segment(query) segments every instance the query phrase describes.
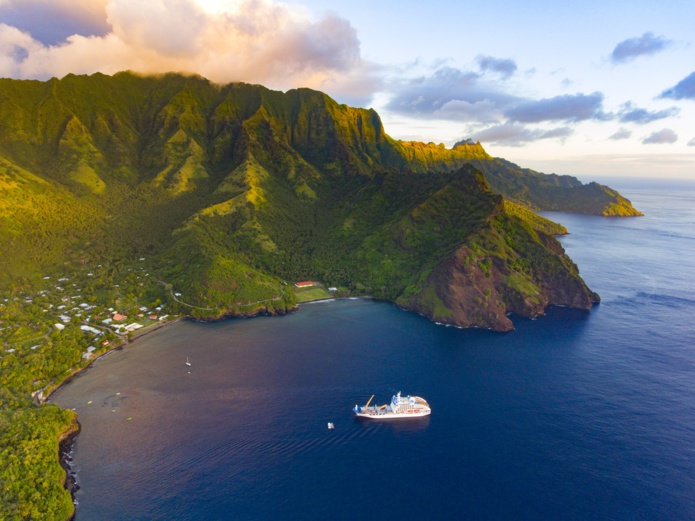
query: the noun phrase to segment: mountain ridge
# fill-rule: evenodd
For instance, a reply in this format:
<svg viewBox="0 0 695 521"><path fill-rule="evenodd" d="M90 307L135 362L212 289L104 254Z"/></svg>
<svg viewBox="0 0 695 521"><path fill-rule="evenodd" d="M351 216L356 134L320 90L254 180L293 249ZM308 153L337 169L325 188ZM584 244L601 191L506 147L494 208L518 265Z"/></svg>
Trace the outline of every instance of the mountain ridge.
<svg viewBox="0 0 695 521"><path fill-rule="evenodd" d="M463 233L446 223L455 216L462 222L485 221L496 261L482 272L495 283L482 288L491 292L475 305L495 309L496 320L469 319L474 310L467 305L451 316L452 323L509 330L508 308L532 316L554 303L568 304L572 299L556 299L539 270L515 262L525 254L496 243L541 244L546 254L563 259L567 257L551 235L564 230L524 209L555 209L611 215L638 215L629 202L613 190L595 183L584 185L570 176L544 175L489 156L481 144L466 140L449 149L440 144L399 141L388 136L376 111L340 105L324 93L303 88L282 92L243 83L216 85L201 77L170 74L153 77L124 72L113 75L69 76L44 82L0 79L0 102L0 173L16 204L7 204L0 218L15 222L15 234L0 234L0 243L21 245L24 234L31 245L6 272L12 278L48 268L41 255L53 261L83 245L83 256L119 257L147 253L161 257L160 272L203 308L215 307L217 314L235 313L235 303L284 294L282 281L313 277L344 287L351 293L366 293L407 306L422 306L428 285L445 279L442 264L462 255L460 248L482 231L482 224ZM55 237L55 252L32 242L30 202L41 194L66 208L66 227L56 223L43 236ZM578 306L586 309L599 298L580 282ZM512 306L518 288L524 288L538 305ZM170 267L192 256L198 259L182 268ZM228 284L231 272L249 283ZM575 268L562 261L573 279L581 280ZM483 201L499 193L493 209ZM458 269L457 281L464 272L476 280L474 271ZM531 230L533 239L516 240ZM451 295L441 301L455 306ZM23 179L24 194L15 180Z"/></svg>
<svg viewBox="0 0 695 521"><path fill-rule="evenodd" d="M58 436L76 427L75 413L33 403L97 356L127 341L131 334L121 329L131 320L154 327L171 317L186 315L198 319L285 313L298 307L293 281L316 280L338 288L338 295L365 295L382 299L446 324L509 331L514 327L509 314L534 317L553 304L588 310L600 297L587 287L556 237L567 229L534 213L532 209L556 209L618 215L639 214L620 194L598 184L584 185L569 176L547 176L489 156L480 143L463 142L450 149L439 144L398 141L388 136L376 111L349 107L311 89L295 89L284 93L249 84L216 85L201 77L172 74L145 77L124 72L113 75L69 76L45 81L0 79L0 252L0 284L2 312L0 382L0 447L5 465L0 477L9 486L0 492L0 509L13 519L66 519L75 509L63 485L65 477L55 458Z"/></svg>

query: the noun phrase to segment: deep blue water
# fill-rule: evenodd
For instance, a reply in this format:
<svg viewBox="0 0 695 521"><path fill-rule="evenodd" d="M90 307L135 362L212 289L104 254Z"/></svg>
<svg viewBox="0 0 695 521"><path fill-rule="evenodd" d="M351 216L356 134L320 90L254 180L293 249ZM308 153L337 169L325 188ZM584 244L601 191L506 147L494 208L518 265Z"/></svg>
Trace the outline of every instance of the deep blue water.
<svg viewBox="0 0 695 521"><path fill-rule="evenodd" d="M555 307L536 320L514 318L516 330L507 334L442 327L390 305L366 300L348 300L304 305L298 313L286 317L231 320L213 324L181 322L102 359L54 396L56 404L77 408L83 428L73 453L79 481L77 520L238 520L303 519L680 520L695 518L695 186L636 186L618 187L647 216L636 219L612 219L555 213L547 215L565 224L572 233L561 241L591 288L602 296L603 302L588 313ZM374 395L383 404L398 390L425 397L434 410L430 418L390 424L355 420L350 408Z"/></svg>

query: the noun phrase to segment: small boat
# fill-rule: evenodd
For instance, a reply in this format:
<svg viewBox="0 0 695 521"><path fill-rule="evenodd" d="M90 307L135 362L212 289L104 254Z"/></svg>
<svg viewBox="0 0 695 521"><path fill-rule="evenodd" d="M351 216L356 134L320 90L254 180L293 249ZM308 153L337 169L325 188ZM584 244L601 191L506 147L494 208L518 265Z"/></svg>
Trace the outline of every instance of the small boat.
<svg viewBox="0 0 695 521"><path fill-rule="evenodd" d="M185 365L190 367L191 366L191 362L190 364L189 360L187 356L186 363Z"/></svg>
<svg viewBox="0 0 695 521"><path fill-rule="evenodd" d="M365 406L354 405L353 411L358 417L362 417L374 419L390 419L413 418L428 416L431 412L431 408L425 399L417 396L401 396L401 392L399 392L392 397L391 403L379 406L377 405L369 406L374 396L373 394Z"/></svg>
<svg viewBox="0 0 695 521"><path fill-rule="evenodd" d="M329 430L334 430L334 428L335 428L333 423L329 421L327 425Z"/></svg>

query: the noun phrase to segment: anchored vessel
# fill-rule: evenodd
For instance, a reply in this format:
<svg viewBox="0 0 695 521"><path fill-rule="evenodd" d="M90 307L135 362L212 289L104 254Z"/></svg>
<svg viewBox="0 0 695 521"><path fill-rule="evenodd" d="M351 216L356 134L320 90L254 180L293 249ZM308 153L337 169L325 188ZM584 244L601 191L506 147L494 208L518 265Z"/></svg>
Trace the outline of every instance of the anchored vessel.
<svg viewBox="0 0 695 521"><path fill-rule="evenodd" d="M400 392L393 396L390 404L369 406L374 396L373 394L365 406L355 405L353 410L357 416L375 419L385 419L408 418L427 416L431 413L430 407L426 400L417 396L412 396L402 397Z"/></svg>

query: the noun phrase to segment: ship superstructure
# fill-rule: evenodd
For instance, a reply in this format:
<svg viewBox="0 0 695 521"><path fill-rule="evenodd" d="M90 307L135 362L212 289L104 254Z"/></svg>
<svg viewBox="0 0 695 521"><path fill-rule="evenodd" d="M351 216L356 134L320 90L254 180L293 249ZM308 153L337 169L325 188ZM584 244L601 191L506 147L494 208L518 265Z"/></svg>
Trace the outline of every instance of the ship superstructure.
<svg viewBox="0 0 695 521"><path fill-rule="evenodd" d="M417 396L403 396L399 392L393 396L389 404L381 405L370 405L373 395L369 400L365 406L355 405L353 410L357 416L366 418L379 419L413 418L426 416L431 413L431 408L425 399Z"/></svg>

